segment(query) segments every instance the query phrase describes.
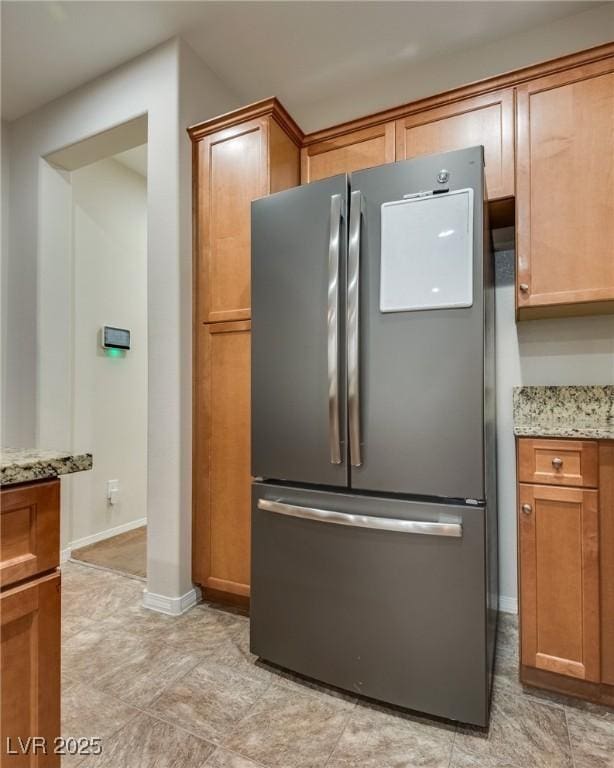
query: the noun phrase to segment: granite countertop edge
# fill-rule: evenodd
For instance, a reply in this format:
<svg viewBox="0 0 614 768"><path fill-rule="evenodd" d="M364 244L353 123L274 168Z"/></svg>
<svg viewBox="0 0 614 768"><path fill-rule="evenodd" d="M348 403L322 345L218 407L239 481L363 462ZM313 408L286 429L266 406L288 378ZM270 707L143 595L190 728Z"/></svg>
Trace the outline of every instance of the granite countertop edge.
<svg viewBox="0 0 614 768"><path fill-rule="evenodd" d="M92 453L76 454L66 452L31 449L2 449L2 461L0 467L0 487L4 487L17 484L52 479L59 476L88 470L92 469L93 463Z"/></svg>
<svg viewBox="0 0 614 768"><path fill-rule="evenodd" d="M552 437L601 440L614 440L614 385L589 385L539 386L515 387L513 393L514 434L518 437Z"/></svg>
<svg viewBox="0 0 614 768"><path fill-rule="evenodd" d="M552 425L536 422L529 424L516 423L514 426L514 436L519 437L552 437L601 440L614 440L614 425L592 426L570 426Z"/></svg>

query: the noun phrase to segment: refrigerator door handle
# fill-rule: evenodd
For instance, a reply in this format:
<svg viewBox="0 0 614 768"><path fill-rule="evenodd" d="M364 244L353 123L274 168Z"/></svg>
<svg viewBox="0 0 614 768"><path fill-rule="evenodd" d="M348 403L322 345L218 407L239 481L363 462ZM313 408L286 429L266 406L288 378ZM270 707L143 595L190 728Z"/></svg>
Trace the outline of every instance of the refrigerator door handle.
<svg viewBox="0 0 614 768"><path fill-rule="evenodd" d="M346 513L309 507L304 507L266 499L259 499L257 503L258 509L292 517L326 523L377 530L414 534L440 536L458 538L462 537L462 524L450 522L435 522L407 520Z"/></svg>
<svg viewBox="0 0 614 768"><path fill-rule="evenodd" d="M327 339L328 361L328 397L330 461L333 464L341 464L339 385L339 283L340 231L342 215L342 196L338 194L331 195L329 248L328 265Z"/></svg>
<svg viewBox="0 0 614 768"><path fill-rule="evenodd" d="M348 368L347 385L350 455L351 466L359 467L362 463L361 446L360 409L359 329L360 285L360 246L363 205L362 193L357 189L351 192L351 200L349 230L347 291L347 364Z"/></svg>

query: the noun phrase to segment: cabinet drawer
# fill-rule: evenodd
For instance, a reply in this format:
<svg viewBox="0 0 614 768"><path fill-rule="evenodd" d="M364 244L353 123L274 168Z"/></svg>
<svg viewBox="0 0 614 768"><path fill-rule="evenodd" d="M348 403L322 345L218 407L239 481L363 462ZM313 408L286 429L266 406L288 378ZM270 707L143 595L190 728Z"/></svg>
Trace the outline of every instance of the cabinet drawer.
<svg viewBox="0 0 614 768"><path fill-rule="evenodd" d="M518 472L520 482L586 487L598 487L598 443L593 441L549 440L519 439Z"/></svg>
<svg viewBox="0 0 614 768"><path fill-rule="evenodd" d="M1 493L0 530L0 586L5 587L57 567L59 562L60 483L57 479L52 481L3 489Z"/></svg>

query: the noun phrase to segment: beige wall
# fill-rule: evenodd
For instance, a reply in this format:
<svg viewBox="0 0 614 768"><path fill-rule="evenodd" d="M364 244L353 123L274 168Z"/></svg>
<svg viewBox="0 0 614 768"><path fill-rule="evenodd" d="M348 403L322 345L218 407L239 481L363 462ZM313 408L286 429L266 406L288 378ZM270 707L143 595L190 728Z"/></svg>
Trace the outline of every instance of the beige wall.
<svg viewBox="0 0 614 768"><path fill-rule="evenodd" d="M148 469L148 595L161 596L160 609L173 611L183 604L180 598L191 593L191 288L192 284L190 143L185 131L189 122L214 116L238 105L235 97L181 40L174 39L10 124L11 192L9 201L10 241L6 261L8 302L1 308L7 336L3 419L7 444L72 448L69 369L66 364L70 324L66 308L70 303L72 277L62 239L70 229L70 206L61 175L52 170L44 159L64 148L147 114L148 172ZM68 504L73 477L62 480L64 496ZM48 228L55 230L54 238L45 237Z"/></svg>
<svg viewBox="0 0 614 768"><path fill-rule="evenodd" d="M451 52L424 63L408 61L406 65L384 75L374 70L372 78L364 77L339 93L309 104L294 115L305 132L313 131L479 80L614 40L614 2L606 2L601 5L581 13L568 16L549 24L535 27L531 30L469 49Z"/></svg>
<svg viewBox="0 0 614 768"><path fill-rule="evenodd" d="M614 316L533 320L515 322L514 250L496 253L496 340L498 485L500 552L500 591L502 607L507 610L515 610L517 597L516 554L516 473L512 410L512 391L514 386L525 385L610 384L614 384Z"/></svg>
<svg viewBox="0 0 614 768"><path fill-rule="evenodd" d="M72 337L73 341L73 446L76 451L91 451L95 458L93 470L73 478L71 513L62 529L63 546L143 521L147 514L147 180L110 158L87 166L71 173L74 311ZM109 357L100 346L99 330L105 324L131 329L131 349L119 357ZM119 480L120 491L116 505L107 502L107 480Z"/></svg>

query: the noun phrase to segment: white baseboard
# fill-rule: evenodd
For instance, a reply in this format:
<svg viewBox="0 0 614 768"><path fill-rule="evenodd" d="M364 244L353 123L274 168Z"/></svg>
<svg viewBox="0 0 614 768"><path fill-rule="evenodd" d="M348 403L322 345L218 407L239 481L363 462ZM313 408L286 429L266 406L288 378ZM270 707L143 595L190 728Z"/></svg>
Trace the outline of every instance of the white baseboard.
<svg viewBox="0 0 614 768"><path fill-rule="evenodd" d="M174 598L150 592L146 589L143 590L143 606L148 609L172 616L178 616L188 611L202 599L201 590L197 587L193 587L190 591L179 597Z"/></svg>
<svg viewBox="0 0 614 768"><path fill-rule="evenodd" d="M107 539L120 534L145 526L147 523L147 518L141 518L123 524L71 542L67 547L61 551L61 562L65 562L70 559L72 551Z"/></svg>
<svg viewBox="0 0 614 768"><path fill-rule="evenodd" d="M518 602L517 598L515 598L499 595L499 608L500 612L512 614L518 614Z"/></svg>

